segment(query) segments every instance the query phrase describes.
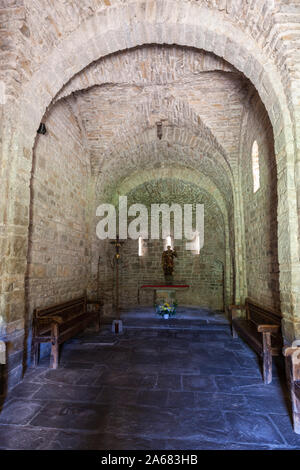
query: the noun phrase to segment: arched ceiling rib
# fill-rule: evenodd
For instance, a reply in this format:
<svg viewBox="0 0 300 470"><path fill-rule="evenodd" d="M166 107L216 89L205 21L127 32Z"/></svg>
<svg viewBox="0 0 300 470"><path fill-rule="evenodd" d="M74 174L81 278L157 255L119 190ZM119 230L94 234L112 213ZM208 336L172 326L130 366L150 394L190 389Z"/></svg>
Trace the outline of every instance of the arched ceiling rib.
<svg viewBox="0 0 300 470"><path fill-rule="evenodd" d="M85 133L85 142L90 155L93 173L99 176L97 180L98 196L109 198L116 186L126 178L129 173L146 168L159 168L165 165L179 165L183 168L196 169L207 175L220 189L229 207L232 202L232 185L239 147L240 124L246 99L254 90L250 83L230 65L213 54L183 47L150 45L118 53L104 58L94 63L71 80L56 99L70 102ZM163 122L163 137L160 142L157 137L156 124L159 120Z"/></svg>
<svg viewBox="0 0 300 470"><path fill-rule="evenodd" d="M194 0L173 2L173 8L171 2L166 2L166 12L159 3L149 2L147 8L143 2L116 0L68 0L61 2L50 2L46 0L19 0L15 2L8 0L2 0L1 11L2 30L10 37L6 40L5 61L8 65L17 60L18 67L8 67L9 72L5 77L9 91L13 96L17 96L18 90L42 64L55 48L59 49L66 38L75 30L93 16L108 17L119 23L120 11L125 7L132 11L136 10L136 17L142 16L138 12L146 9L146 14L153 16L156 11L162 22L167 20L164 13L168 12L170 17L176 18L179 4L181 15L178 20L188 16L189 10L194 7L194 15L206 16L210 12L229 25L235 25L243 31L259 44L267 56L272 57L282 74L283 82L289 81L289 73L293 73L293 55L296 50L295 46L299 38L299 26L300 16L296 4L281 0L254 0L250 2L242 0ZM130 16L123 11L124 21ZM289 87L287 82L286 90L288 94Z"/></svg>
<svg viewBox="0 0 300 470"><path fill-rule="evenodd" d="M253 87L231 66L213 54L182 47L170 46L145 46L106 57L94 63L70 81L57 98L64 97L71 91L87 133L87 140L90 144L89 149L92 160L92 166L99 167L101 159L130 135L137 135L148 127L152 127L161 119L172 125L193 127L196 136L200 133L227 158L226 154L236 162L238 154L240 125L244 102L249 93L253 92Z"/></svg>
<svg viewBox="0 0 300 470"><path fill-rule="evenodd" d="M62 92L61 99L72 104L72 108L85 132L85 143L90 154L93 173L99 174L97 187L102 196L108 198L116 185L120 184L128 174L144 168L161 167L168 164L179 165L183 168L199 169L218 185L228 205L232 204L232 182L239 146L240 124L245 98L254 90L246 80L224 61L211 54L179 47L144 46L102 59L74 78ZM163 121L163 138L159 142L156 132L156 122ZM162 76L162 67L166 67L166 63L171 65L167 69L168 73ZM85 85L87 89L74 92L75 88ZM127 83L120 82L122 74L127 77ZM106 80L110 83L102 83L101 80ZM64 95L72 90L71 95Z"/></svg>
<svg viewBox="0 0 300 470"><path fill-rule="evenodd" d="M118 148L120 152L125 143L151 129L156 129L156 122L163 121L163 133L168 126L180 129L186 127L193 136L195 141L200 138L203 142L203 151L206 152L210 149L229 166L226 153L211 131L191 108L188 103L182 100L176 100L173 95L154 91L136 90L129 87L125 91L122 87L117 90L108 90L108 95L101 89L93 89L83 94L77 104L77 109L86 130L93 170L101 169L103 163ZM192 145L192 139L188 144Z"/></svg>
<svg viewBox="0 0 300 470"><path fill-rule="evenodd" d="M158 155L159 151L158 144L165 142L170 151L174 147L185 149L181 159L177 160L182 164L192 160L199 161L204 158L211 159L220 169L230 185L232 181L232 175L229 163L224 156L220 153L218 148L211 144L206 137L194 131L193 126L189 127L184 125L178 126L166 123L162 126L162 137L158 140L156 126L148 127L144 131L137 134L124 136L124 140L113 146L110 150L102 159L102 164L94 171L95 175L99 172L104 173L106 165L110 165L116 160L124 158L123 163L126 163L126 155L130 160L130 155L150 145L154 146L154 154ZM190 156L188 160L184 156L186 152L190 152ZM163 164L163 153L159 161ZM149 159L151 162L151 155L148 154ZM145 161L148 159L145 156Z"/></svg>
<svg viewBox="0 0 300 470"><path fill-rule="evenodd" d="M73 92L86 89L95 85L116 83L121 84L127 84L128 80L138 86L175 84L177 82L181 83L183 82L190 83L201 73L215 71L231 72L238 73L236 69L224 60L211 53L186 47L170 46L149 45L141 47L137 47L129 50L121 51L117 54L112 54L94 62L78 74L73 77L62 89L56 97L54 101L58 100L69 95Z"/></svg>
<svg viewBox="0 0 300 470"><path fill-rule="evenodd" d="M225 224L228 224L228 214L225 200L223 195L213 181L198 170L184 168L180 166L173 165L171 166L166 166L162 168L155 168L148 170L142 170L131 174L121 182L117 189L116 189L111 201L114 204L118 204L118 196L128 194L136 188L154 180L158 179L162 180L167 179L184 182L200 188L210 195L215 201L224 217Z"/></svg>
<svg viewBox="0 0 300 470"><path fill-rule="evenodd" d="M97 198L102 199L106 201L110 200L117 188L122 187L122 183L128 178L131 173L147 171L153 171L157 172L162 170L166 167L171 168L180 168L182 173L188 170L195 173L195 177L199 172L206 176L219 190L229 210L231 210L233 205L232 200L232 189L231 184L225 173L223 168L212 158L204 157L200 158L197 150L192 152L190 147L176 144L168 145L168 140L159 141L155 140L131 150L130 152L125 152L123 160L121 155L119 160L115 159L111 159L107 165L99 175L97 181ZM126 161L126 166L123 162L128 155L130 156Z"/></svg>
<svg viewBox="0 0 300 470"><path fill-rule="evenodd" d="M187 180L167 176L161 177L157 175L153 180L149 178L141 184L132 187L127 193L127 198L128 207L137 202L144 205L149 209L153 203L159 204L164 203L170 206L175 203L180 204L183 209L184 204L192 204L195 209L196 204L204 204L204 214L209 216L213 221L215 231L225 234L228 230L227 214L221 208L212 194L204 187ZM225 243L225 235L224 237L224 245ZM205 216L204 221L205 224Z"/></svg>

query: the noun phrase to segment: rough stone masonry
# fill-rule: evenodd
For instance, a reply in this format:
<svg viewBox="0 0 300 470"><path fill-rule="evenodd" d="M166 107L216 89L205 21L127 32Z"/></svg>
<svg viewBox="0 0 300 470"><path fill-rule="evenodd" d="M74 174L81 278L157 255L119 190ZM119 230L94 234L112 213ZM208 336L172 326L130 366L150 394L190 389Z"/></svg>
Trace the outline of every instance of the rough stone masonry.
<svg viewBox="0 0 300 470"><path fill-rule="evenodd" d="M241 302L248 295L257 301L282 311L284 340L288 343L300 336L299 192L300 124L300 85L299 72L300 10L298 1L278 0L74 0L50 2L43 0L2 0L0 8L0 180L0 338L7 343L7 384L9 388L19 381L29 359L32 311L35 306L43 306L73 298L87 290L90 297L96 297L100 289L108 315L113 305L113 278L108 247L95 236L95 210L99 203L113 201L121 194L128 194L134 202L141 198L148 203L162 193L166 199L206 201L208 244L198 256L181 251L181 275L194 285L182 300L186 304L201 304L215 308ZM128 296L122 299L124 307L137 303L136 285L142 276L153 278L156 274L156 260L162 246L149 243L142 260L137 255L137 243L129 243L125 249L122 288L128 288ZM255 140L258 144L260 188L253 193L252 147ZM46 135L36 134L41 121L46 124ZM162 140L157 138L156 122L162 122Z"/></svg>

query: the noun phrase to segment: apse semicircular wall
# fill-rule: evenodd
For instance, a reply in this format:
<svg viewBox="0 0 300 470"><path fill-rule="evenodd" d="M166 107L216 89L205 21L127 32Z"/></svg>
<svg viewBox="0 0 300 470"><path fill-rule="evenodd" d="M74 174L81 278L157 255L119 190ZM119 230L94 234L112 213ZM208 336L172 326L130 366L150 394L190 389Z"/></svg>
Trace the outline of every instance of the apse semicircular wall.
<svg viewBox="0 0 300 470"><path fill-rule="evenodd" d="M199 254L186 249L186 239L174 239L174 231L171 223L171 234L178 256L175 262L174 282L184 282L190 285L189 290L178 294L178 300L181 305L201 306L219 310L224 310L225 282L226 246L225 225L223 213L213 197L209 193L199 186L173 178L164 177L145 182L131 189L127 194L128 207L137 203L147 207L149 216L149 234L151 230L151 204L179 204L183 208L184 204L192 204L194 210L196 204L204 204L204 245ZM140 306L153 306L153 293L141 290L141 286L146 283L165 282L161 262L162 252L165 248L165 240L161 238L159 240L143 239L143 254L139 257L138 246L138 240L126 240L121 250L120 275L120 306L124 308ZM114 274L112 263L114 251L108 240L98 241L98 247L101 258L101 262L99 276L100 280L100 292L106 300L105 313L109 314L114 304L114 290L112 284ZM160 229L162 224L160 219Z"/></svg>

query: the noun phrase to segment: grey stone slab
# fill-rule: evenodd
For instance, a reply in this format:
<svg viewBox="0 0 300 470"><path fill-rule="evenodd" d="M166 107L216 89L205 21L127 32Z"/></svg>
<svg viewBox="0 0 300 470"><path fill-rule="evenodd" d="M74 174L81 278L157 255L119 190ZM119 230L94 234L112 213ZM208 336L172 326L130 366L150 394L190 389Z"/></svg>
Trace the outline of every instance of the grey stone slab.
<svg viewBox="0 0 300 470"><path fill-rule="evenodd" d="M233 376L216 376L215 381L220 392L223 392L235 394L245 394L258 396L259 395L273 396L275 394L276 396L280 388L280 384L274 378L272 384L264 384L262 378L239 376L241 377Z"/></svg>
<svg viewBox="0 0 300 470"><path fill-rule="evenodd" d="M60 362L59 366L60 368L69 369L80 369L84 370L93 369L95 365L94 363L88 362L72 362L74 361L65 362L65 361L61 359Z"/></svg>
<svg viewBox="0 0 300 470"><path fill-rule="evenodd" d="M143 354L139 353L131 356L130 360L129 358L130 364L130 365L133 364L153 365L155 366L161 363L161 359L159 355L159 354L154 355L148 354Z"/></svg>
<svg viewBox="0 0 300 470"><path fill-rule="evenodd" d="M33 383L43 383L43 376L46 371L50 369L48 367L38 366L37 367L28 369L25 374L22 382L24 383L28 382Z"/></svg>
<svg viewBox="0 0 300 470"><path fill-rule="evenodd" d="M176 428L176 417L171 410L161 410L153 411L153 408L140 406L141 407L131 406L126 407L119 407L118 413L111 412L107 418L106 427L102 432L114 433L117 428L119 435L136 437L151 438L165 438L168 434L170 429Z"/></svg>
<svg viewBox="0 0 300 470"><path fill-rule="evenodd" d="M206 358L208 359L203 358L193 357L191 360L191 364L198 368L197 369L201 375L232 375L232 365L230 365L230 360L226 365L226 366L219 365L217 359L213 360L210 358Z"/></svg>
<svg viewBox="0 0 300 470"><path fill-rule="evenodd" d="M131 351L129 352L123 352L113 351L111 354L109 362L111 363L109 364L119 364L121 365L125 363L129 363L132 361L136 361L137 363L138 355L134 355ZM142 360L138 362L145 362ZM151 356L147 356L150 357L151 359Z"/></svg>
<svg viewBox="0 0 300 470"><path fill-rule="evenodd" d="M224 355L224 351L216 352L215 350L213 351L209 351L208 355L205 362L203 360L200 353L199 358L197 354L193 356L193 360L197 359L200 361L202 367L202 364L207 367L211 366L212 368L217 366L220 370L221 367L224 371L228 370L232 370L230 369L239 365L234 354L230 353L226 355Z"/></svg>
<svg viewBox="0 0 300 470"><path fill-rule="evenodd" d="M180 451L189 450L227 450L227 444L205 441L201 438L197 439L185 439L184 437L181 439L168 439L165 444L165 450L176 450Z"/></svg>
<svg viewBox="0 0 300 470"><path fill-rule="evenodd" d="M167 353L171 353L184 352L188 351L190 347L190 342L187 340L182 339L178 340L177 341L175 337L173 340L168 341L164 344L157 345L159 350L162 354Z"/></svg>
<svg viewBox="0 0 300 470"><path fill-rule="evenodd" d="M285 443L277 429L272 422L267 416L260 414L255 414L250 411L246 412L230 412L225 411L224 413L229 430L230 437L230 441L234 443L260 444L280 445L284 445Z"/></svg>
<svg viewBox="0 0 300 470"><path fill-rule="evenodd" d="M50 441L54 438L57 433L56 431L40 429L33 429L30 427L7 425L0 425L0 448L8 450L41 450L46 448Z"/></svg>
<svg viewBox="0 0 300 470"><path fill-rule="evenodd" d="M238 451L239 450L248 451L255 450L257 451L268 450L268 451L276 449L277 450L287 450L286 447L277 446L273 444L268 444L270 445L258 443L253 444L241 443L227 443L226 446L226 450Z"/></svg>
<svg viewBox="0 0 300 470"><path fill-rule="evenodd" d="M231 375L238 377L251 377L256 378L262 380L262 374L259 368L253 368L248 369L239 367L232 367L231 370ZM227 375L225 374L219 373L221 374L215 374L218 375Z"/></svg>
<svg viewBox="0 0 300 470"><path fill-rule="evenodd" d="M0 427L0 448L105 450L158 449L190 450L219 449L249 450L260 449L299 449L299 437L293 431L286 400L288 396L282 362L274 360L274 378L272 384L264 385L252 351L242 340L232 340L229 329L217 330L208 330L158 330L145 331L141 328L125 332L114 346L99 347L98 342L106 335L109 340L110 332L84 334L62 347L59 369L55 371L49 369L49 356L36 368L29 368L22 383L11 392L0 415L4 420ZM1 439L7 429L8 440ZM194 328L191 320L188 328Z"/></svg>
<svg viewBox="0 0 300 470"><path fill-rule="evenodd" d="M198 361L197 360L189 359L174 358L174 359L167 362L163 359L160 364L160 369L163 374L178 374L191 373L189 374L196 373L200 374L201 367Z"/></svg>
<svg viewBox="0 0 300 470"><path fill-rule="evenodd" d="M118 413L110 413L107 420L107 425L105 432L113 433L115 429L118 429L118 433L124 435L128 435L146 438L159 438L163 439L172 438L178 438L178 436L184 436L188 438L198 437L207 440L227 440L227 435L228 431L224 425L224 418L221 413L213 411L197 413L193 410L186 409L180 412L176 409L172 408L161 409L154 412L152 407L126 407L118 409Z"/></svg>
<svg viewBox="0 0 300 470"><path fill-rule="evenodd" d="M101 435L95 439L95 445L97 450L165 450L165 443L164 439L147 439L132 437L116 436L113 434L105 434Z"/></svg>
<svg viewBox="0 0 300 470"><path fill-rule="evenodd" d="M117 407L121 405L136 404L138 399L138 391L135 389L118 388L114 388L110 386L104 386L98 396L96 400L97 403L102 403L109 404L112 406Z"/></svg>
<svg viewBox="0 0 300 470"><path fill-rule="evenodd" d="M40 403L31 400L13 399L8 402L6 406L4 406L0 413L0 424L15 424L24 425L30 422L31 418L32 419L44 405Z"/></svg>
<svg viewBox="0 0 300 470"><path fill-rule="evenodd" d="M222 410L245 410L248 405L246 398L242 395L235 395L223 393L215 392L214 393L196 392L195 395L195 407L202 409L209 409L213 410L217 409Z"/></svg>
<svg viewBox="0 0 300 470"><path fill-rule="evenodd" d="M31 398L34 394L36 392L41 388L42 384L40 382L40 384L32 382L33 383L27 382L22 382L18 385L11 391L10 396L14 398Z"/></svg>
<svg viewBox="0 0 300 470"><path fill-rule="evenodd" d="M143 374L154 376L159 373L163 373L164 369L163 364L157 364L159 365L153 364L149 364L145 365L140 363L141 364L130 364L129 370L130 374L134 374L145 375ZM170 373L176 373L179 371L176 369L173 371L168 370L165 372ZM124 372L124 369L121 371Z"/></svg>
<svg viewBox="0 0 300 470"><path fill-rule="evenodd" d="M236 351L240 353L246 353L247 350L250 355L256 356L256 353L249 348L247 348L246 349L245 344L242 340L238 341L236 339L232 338L232 341L224 343L223 348L227 351L232 351L232 352Z"/></svg>
<svg viewBox="0 0 300 470"><path fill-rule="evenodd" d="M114 387L139 388L137 387L148 388L153 388L157 382L157 378L156 374L150 374L134 373L130 372L128 373L124 372L106 371L96 380L95 385L108 385Z"/></svg>
<svg viewBox="0 0 300 470"><path fill-rule="evenodd" d="M150 339L146 339L137 341L131 340L133 348L133 352L134 354L138 352L139 353L147 352L150 354L148 350L149 349L155 352L156 353L160 350L164 348L168 348L168 346L170 342L168 339L160 338L154 338ZM147 350L144 349L146 346Z"/></svg>
<svg viewBox="0 0 300 470"><path fill-rule="evenodd" d="M171 430L170 435L177 438L183 436L187 439L199 438L204 441L210 441L226 443L228 438L228 429L222 412L215 410L201 410L200 412L195 409L183 409L176 415L178 422L176 431Z"/></svg>
<svg viewBox="0 0 300 470"><path fill-rule="evenodd" d="M161 409L165 407L167 402L168 395L168 391L154 390L144 390L139 392L137 402L138 405L151 406L157 407L157 408Z"/></svg>
<svg viewBox="0 0 300 470"><path fill-rule="evenodd" d="M149 355L156 355L159 349L160 352L161 348L159 347L154 348L151 344L151 347L149 344L148 346L144 344L144 345L137 346L133 348L132 352L134 355L139 354L145 353ZM166 347L167 346L163 347L166 348Z"/></svg>
<svg viewBox="0 0 300 470"><path fill-rule="evenodd" d="M77 380L75 381L75 385L79 385L98 386L98 381L100 381L100 386L101 384L101 378L106 371L107 371L107 367L105 366L100 366L99 364L99 366L87 371L83 371L83 373L77 373Z"/></svg>
<svg viewBox="0 0 300 470"><path fill-rule="evenodd" d="M100 387L73 386L68 384L67 387L65 384L57 383L49 383L42 386L34 395L34 399L53 400L59 400L82 401L87 402L95 400L99 394L101 389Z"/></svg>
<svg viewBox="0 0 300 470"><path fill-rule="evenodd" d="M245 395L245 397L247 404L248 409L254 412L259 413L268 413L288 415L291 413L291 404L288 397L280 393L280 389L277 394L270 399L270 395L259 396L261 397Z"/></svg>
<svg viewBox="0 0 300 470"><path fill-rule="evenodd" d="M78 370L70 369L58 368L60 369L52 370L48 370L48 371L44 373L43 378L48 382L53 382L72 385L73 384L78 380Z"/></svg>
<svg viewBox="0 0 300 470"><path fill-rule="evenodd" d="M183 389L186 390L190 390L215 391L217 390L217 388L214 381L212 377L201 375L183 375L182 378Z"/></svg>
<svg viewBox="0 0 300 470"><path fill-rule="evenodd" d="M200 342L205 344L206 343L212 343L210 342L216 343L217 347L219 343L223 341L228 341L231 336L230 332L225 330L220 331L213 329L209 331L205 330L200 331L193 335L193 339L190 343L195 343ZM184 338L184 333L181 333L181 337L183 335ZM199 341L196 341L196 337L197 339Z"/></svg>
<svg viewBox="0 0 300 470"><path fill-rule="evenodd" d="M165 442L162 440L133 438L122 436L117 436L114 432L114 434L82 435L82 433L73 433L62 431L57 434L57 435L48 445L46 449L49 450L163 450L165 447Z"/></svg>
<svg viewBox="0 0 300 470"><path fill-rule="evenodd" d="M69 350L61 355L61 361L64 362L78 362L78 363L82 362L101 363L105 363L110 357L112 353L107 351L103 347L103 351L96 348L95 349L83 350Z"/></svg>
<svg viewBox="0 0 300 470"><path fill-rule="evenodd" d="M224 341L213 341L213 339L211 339L208 343L203 339L205 338L201 338L201 340L189 342L187 346L190 352L193 354L197 353L202 356L209 356L211 348L218 350L216 351L223 350L224 350Z"/></svg>
<svg viewBox="0 0 300 470"><path fill-rule="evenodd" d="M56 402L49 402L37 415L30 423L33 426L57 429L79 430L86 431L91 431L95 432L105 427L108 411L105 405L90 404L84 403Z"/></svg>
<svg viewBox="0 0 300 470"><path fill-rule="evenodd" d="M173 369L178 367L178 369L189 367L190 363L194 366L196 364L199 368L199 364L197 359L191 358L190 354L184 353L186 354L174 354L164 355L160 358L159 362L160 364L161 362L164 367L165 368L169 367Z"/></svg>
<svg viewBox="0 0 300 470"><path fill-rule="evenodd" d="M60 369L46 371L43 375L44 382L48 383L53 382L59 384L64 384L75 385L73 384L92 385L102 374L102 372L94 368L88 370L72 368L73 369L58 368Z"/></svg>
<svg viewBox="0 0 300 470"><path fill-rule="evenodd" d="M286 443L287 446L295 449L300 450L300 435L295 433L293 429L293 423L291 415L286 415L274 414L270 413L268 416L280 433Z"/></svg>
<svg viewBox="0 0 300 470"><path fill-rule="evenodd" d="M170 391L168 397L168 399L167 406L181 409L188 408L194 408L195 406L195 392L187 391Z"/></svg>
<svg viewBox="0 0 300 470"><path fill-rule="evenodd" d="M259 357L250 357L242 355L235 354L236 359L241 367L243 367L249 369L256 369L260 370L261 365L261 361Z"/></svg>
<svg viewBox="0 0 300 470"><path fill-rule="evenodd" d="M157 389L168 390L177 390L181 389L182 385L181 380L181 376L178 374L159 374L157 377L156 381L153 386L153 388Z"/></svg>

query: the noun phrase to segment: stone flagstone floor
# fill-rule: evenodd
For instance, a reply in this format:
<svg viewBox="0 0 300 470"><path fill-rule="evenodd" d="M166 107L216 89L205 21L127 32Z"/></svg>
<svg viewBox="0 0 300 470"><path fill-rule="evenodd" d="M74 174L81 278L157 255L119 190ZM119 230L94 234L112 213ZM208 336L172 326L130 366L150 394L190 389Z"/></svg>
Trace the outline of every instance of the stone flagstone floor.
<svg viewBox="0 0 300 470"><path fill-rule="evenodd" d="M99 450L172 449L176 450L219 449L300 449L300 437L293 432L290 414L290 407L282 360L277 360L274 366L274 380L269 386L263 384L256 354L240 339L233 340L227 322L204 321L197 324L186 323L182 330L179 320L177 326L165 320L153 320L153 328L144 328L143 319L128 318L127 328L121 336L114 337L107 327L99 334L87 332L63 345L60 368L55 371L48 369L49 357L42 359L38 367L29 369L23 381L11 392L0 413L0 449L62 449Z"/></svg>

